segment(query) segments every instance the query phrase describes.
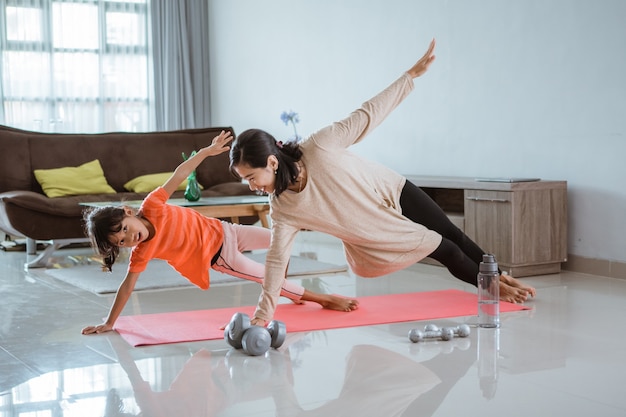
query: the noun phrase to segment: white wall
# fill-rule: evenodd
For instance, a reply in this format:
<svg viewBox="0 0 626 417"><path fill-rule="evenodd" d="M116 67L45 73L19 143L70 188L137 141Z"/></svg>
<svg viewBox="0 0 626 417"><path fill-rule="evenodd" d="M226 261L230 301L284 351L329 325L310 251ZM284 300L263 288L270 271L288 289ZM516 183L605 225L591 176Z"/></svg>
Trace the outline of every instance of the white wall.
<svg viewBox="0 0 626 417"><path fill-rule="evenodd" d="M268 130L278 138L288 138L293 132L279 120L281 111L292 109L300 113L299 134L308 134L344 116L409 68L422 54L431 38L437 38L436 61L426 75L416 80L416 90L356 151L406 174L477 176L536 176L546 179L567 180L569 193L569 254L626 263L626 1L620 0L210 0L213 124L232 125L238 133L253 126Z"/></svg>

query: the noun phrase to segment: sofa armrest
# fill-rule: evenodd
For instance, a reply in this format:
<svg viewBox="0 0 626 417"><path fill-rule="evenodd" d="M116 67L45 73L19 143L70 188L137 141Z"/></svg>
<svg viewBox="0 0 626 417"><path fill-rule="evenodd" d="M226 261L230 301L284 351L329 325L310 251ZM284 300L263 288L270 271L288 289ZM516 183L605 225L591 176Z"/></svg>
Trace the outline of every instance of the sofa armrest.
<svg viewBox="0 0 626 417"><path fill-rule="evenodd" d="M11 198L25 191L12 191L8 192L0 193L0 230L11 236L23 238L26 237L23 233L14 228L9 219L7 212L6 205L6 201Z"/></svg>

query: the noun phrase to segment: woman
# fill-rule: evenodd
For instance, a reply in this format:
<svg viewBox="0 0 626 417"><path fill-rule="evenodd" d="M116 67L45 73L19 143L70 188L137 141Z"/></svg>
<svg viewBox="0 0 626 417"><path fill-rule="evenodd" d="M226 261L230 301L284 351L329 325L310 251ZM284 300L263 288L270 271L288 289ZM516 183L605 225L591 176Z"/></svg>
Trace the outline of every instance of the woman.
<svg viewBox="0 0 626 417"><path fill-rule="evenodd" d="M251 189L270 194L272 226L272 239L266 259L266 268L263 289L252 323L261 324L272 319L295 235L304 228L330 234L342 240L349 265L356 274L365 277L382 276L404 268L429 256L447 267L454 276L476 286L479 265L484 251L449 221L444 212L420 189L392 170L351 153L347 148L361 140L382 121L414 89L413 80L426 72L434 58L434 39L423 57L397 80L346 118L320 130L299 144L277 142L269 133L256 129L242 132L232 144L230 155L231 169L248 182ZM535 290L506 275L500 275L500 295L504 301L523 302L535 294Z"/></svg>

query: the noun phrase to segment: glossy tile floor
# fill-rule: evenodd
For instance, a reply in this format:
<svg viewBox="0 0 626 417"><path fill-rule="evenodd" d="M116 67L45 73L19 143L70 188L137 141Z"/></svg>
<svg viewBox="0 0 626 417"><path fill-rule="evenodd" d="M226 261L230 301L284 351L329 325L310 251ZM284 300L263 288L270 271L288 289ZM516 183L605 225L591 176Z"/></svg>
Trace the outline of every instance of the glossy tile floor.
<svg viewBox="0 0 626 417"><path fill-rule="evenodd" d="M626 301L626 281L569 272L523 279L539 290L531 311L503 314L500 330L473 329L469 338L413 344L406 337L411 328L423 328L425 321L293 334L289 334L283 347L256 358L229 349L223 340L132 348L115 333L87 337L80 334L81 327L98 322L107 313L112 297L100 297L55 280L37 277L22 270L27 256L22 252L0 252L0 338L0 417L87 416L336 416L626 416ZM449 276L443 268L420 264L398 273L377 279L356 278L348 274L302 279L306 287L353 296L360 296L453 288L475 291ZM124 314L134 314L254 304L259 292L258 285L246 283L212 288L208 291L189 289L135 293ZM328 262L343 263L342 250L335 240L302 232L294 251ZM440 326L475 322L475 316L431 321ZM69 249L56 254L72 254Z"/></svg>

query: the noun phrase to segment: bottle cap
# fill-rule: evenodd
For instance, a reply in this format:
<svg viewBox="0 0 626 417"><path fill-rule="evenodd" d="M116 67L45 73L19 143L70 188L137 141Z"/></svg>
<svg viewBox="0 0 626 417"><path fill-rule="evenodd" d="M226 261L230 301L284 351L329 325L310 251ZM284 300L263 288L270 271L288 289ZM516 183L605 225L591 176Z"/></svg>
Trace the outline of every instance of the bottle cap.
<svg viewBox="0 0 626 417"><path fill-rule="evenodd" d="M498 265L493 254L483 254L483 258L482 261L479 266L479 272L482 273L497 273L498 271Z"/></svg>

